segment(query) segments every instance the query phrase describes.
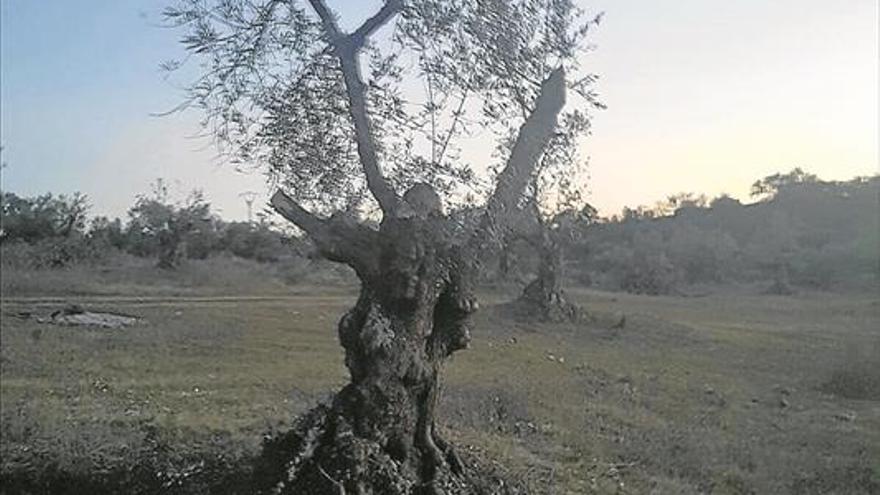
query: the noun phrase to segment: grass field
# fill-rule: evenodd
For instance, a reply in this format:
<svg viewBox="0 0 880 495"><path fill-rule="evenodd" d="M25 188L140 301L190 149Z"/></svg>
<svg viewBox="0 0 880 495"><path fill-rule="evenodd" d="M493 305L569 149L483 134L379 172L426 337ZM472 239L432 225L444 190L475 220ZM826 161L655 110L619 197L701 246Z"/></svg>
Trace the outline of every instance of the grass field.
<svg viewBox="0 0 880 495"><path fill-rule="evenodd" d="M880 302L876 295L805 294L789 297L718 295L693 298L649 297L576 290L570 295L593 315L590 322L540 326L510 320L497 308L510 295L486 292L471 350L459 354L448 364L442 408L446 431L461 447L482 451L537 493L769 494L880 493ZM259 290L231 283L223 289L172 289L76 291L29 290L4 294L0 358L2 413L2 473L7 482L17 473L96 473L161 452L169 492L207 459L244 459L256 452L265 433L288 427L297 415L338 389L347 379L335 333L336 321L354 300L354 288L268 285ZM59 327L13 316L20 312L48 313L68 302L141 316L145 323L125 329ZM624 329L611 328L625 314Z"/></svg>

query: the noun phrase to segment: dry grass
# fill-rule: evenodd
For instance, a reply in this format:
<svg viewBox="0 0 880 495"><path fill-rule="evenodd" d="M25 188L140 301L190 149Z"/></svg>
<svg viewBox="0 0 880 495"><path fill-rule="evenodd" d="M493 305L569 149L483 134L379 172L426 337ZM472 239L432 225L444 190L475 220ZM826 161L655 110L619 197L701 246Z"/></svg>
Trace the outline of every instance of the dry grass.
<svg viewBox="0 0 880 495"><path fill-rule="evenodd" d="M151 296L192 295L197 296L233 294L262 295L287 295L298 292L298 286L349 287L354 283L353 273L345 267L325 261L291 257L277 263L262 263L229 255L219 255L203 260L187 260L176 270L157 269L155 260L115 252L100 267L81 264L59 269L34 269L11 263L3 263L3 276L0 280L0 292L4 297L89 296Z"/></svg>
<svg viewBox="0 0 880 495"><path fill-rule="evenodd" d="M822 388L823 391L848 399L880 401L880 336L873 343L869 342L863 346L850 348L845 358L838 365Z"/></svg>
<svg viewBox="0 0 880 495"><path fill-rule="evenodd" d="M461 445L488 453L537 493L573 494L592 493L870 493L880 487L880 405L869 397L851 398L825 388L857 349L875 341L880 309L876 297L805 295L793 297L714 296L699 298L656 298L583 291L572 294L596 317L591 324L539 325L511 322L488 308L480 313L472 349L458 355L448 366L443 412L448 433ZM145 316L148 324L124 330L80 329L45 326L9 317L9 312L56 309L58 301L4 298L0 353L3 471L50 466L84 472L159 448L178 463L176 473L201 456L246 457L257 449L262 433L289 425L293 417L347 380L335 336L335 322L353 300L353 292L298 287L299 296L278 296L280 289L266 290L260 298L215 297L242 284L203 291L211 297L182 296L177 286L132 300L125 288L107 296L80 299L86 306ZM625 329L611 329L621 312L627 316ZM505 296L488 294L489 303Z"/></svg>

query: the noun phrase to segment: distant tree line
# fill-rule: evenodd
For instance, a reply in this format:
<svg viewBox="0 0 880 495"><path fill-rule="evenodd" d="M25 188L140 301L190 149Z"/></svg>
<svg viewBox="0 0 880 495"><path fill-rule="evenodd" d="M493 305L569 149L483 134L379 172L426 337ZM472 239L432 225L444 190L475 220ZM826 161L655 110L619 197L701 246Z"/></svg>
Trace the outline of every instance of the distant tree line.
<svg viewBox="0 0 880 495"><path fill-rule="evenodd" d="M533 285L547 270L547 261L555 261L554 281L564 279L577 285L647 294L678 294L700 284L763 283L768 292L787 293L802 288L828 289L869 284L875 288L880 275L880 176L858 177L848 181L824 181L798 168L788 173L771 175L755 182L752 188L753 203L747 204L725 195L712 199L689 193L676 194L651 207L626 208L620 215L601 219L589 204L579 211L561 211L546 221L541 243L512 241L491 259L483 260L483 281ZM46 194L26 199L8 191L1 194L0 241L6 258L13 247L26 248L27 264L36 267L62 267L79 262L100 262L108 253L117 251L154 259L161 268L173 268L187 259L203 259L221 252L261 262L275 262L296 250L299 254L309 249L306 240L278 231L264 215L255 222L223 222L202 194L196 191L181 200L172 201L163 182L157 181L151 192L137 197L126 218L88 217L89 199L79 193L72 196ZM543 248L548 241L560 254L548 255Z"/></svg>
<svg viewBox="0 0 880 495"><path fill-rule="evenodd" d="M635 293L670 294L695 284L766 282L768 292L787 293L799 287L824 289L868 283L875 287L880 276L880 176L860 177L847 181L824 181L797 168L786 174L776 174L757 181L752 188L752 196L758 201L746 205L726 195L709 201L703 195L679 194L654 207L627 209L619 216L582 226L583 232L566 247L566 257L573 268L572 276L589 285Z"/></svg>
<svg viewBox="0 0 880 495"><path fill-rule="evenodd" d="M16 248L26 251L26 264L38 268L57 268L80 262L100 262L108 253L115 250L141 257L156 258L158 267L172 269L186 259L204 259L215 253L225 252L244 258L264 262L278 261L299 240L275 230L263 215L255 222L226 222L219 217L201 192L194 191L181 201L171 201L164 181L157 180L149 194L139 195L128 211L127 221L100 216L88 219L89 202L87 197L78 193L72 196L46 194L28 199L9 192L0 193L0 242L4 247L4 256Z"/></svg>

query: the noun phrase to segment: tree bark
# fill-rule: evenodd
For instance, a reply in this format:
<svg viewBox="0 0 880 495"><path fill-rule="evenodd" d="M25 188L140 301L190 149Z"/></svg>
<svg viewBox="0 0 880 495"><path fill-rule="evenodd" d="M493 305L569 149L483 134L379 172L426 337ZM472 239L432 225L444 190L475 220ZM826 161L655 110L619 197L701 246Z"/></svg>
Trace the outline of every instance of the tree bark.
<svg viewBox="0 0 880 495"><path fill-rule="evenodd" d="M353 381L336 397L339 408L346 413L357 436L377 441L391 458L412 470L423 483L431 484L441 470L461 470L454 455L435 429L435 408L438 396L439 376L443 361L455 351L466 348L470 339L468 317L477 308L471 282L470 257L449 243L441 217L425 219L393 219L383 223L378 276L363 278L361 294L357 304L339 323L339 338L346 352L346 363Z"/></svg>
<svg viewBox="0 0 880 495"><path fill-rule="evenodd" d="M469 317L477 308L472 281L474 257L455 244L446 219L438 214L385 219L377 232L334 217L326 222L306 215L281 194L272 199L277 209L309 225L310 234L324 255L353 265L362 283L358 302L339 322L338 333L352 381L337 394L332 404L300 427L296 453L284 467L292 475L272 487L279 493L362 493L366 494L465 493L453 491L463 467L455 452L437 431L435 414L443 362L450 354L467 347L470 339Z"/></svg>

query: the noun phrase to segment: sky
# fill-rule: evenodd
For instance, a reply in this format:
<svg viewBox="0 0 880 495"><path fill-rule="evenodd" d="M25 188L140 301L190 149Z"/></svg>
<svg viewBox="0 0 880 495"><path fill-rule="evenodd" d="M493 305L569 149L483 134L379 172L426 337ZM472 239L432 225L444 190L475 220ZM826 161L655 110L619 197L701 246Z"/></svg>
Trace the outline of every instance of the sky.
<svg viewBox="0 0 880 495"><path fill-rule="evenodd" d="M878 173L878 3L874 0L737 0L597 0L581 3L588 12L606 14L591 40L597 47L584 59L584 66L601 77L595 88L609 109L595 113L592 135L583 142L583 153L589 157L587 200L607 216L626 206L649 205L679 191L704 193L711 197L726 193L747 202L750 183L764 176L799 166L830 181ZM268 189L259 170L238 171L221 162L209 138L199 137L198 112L185 112L163 117L154 116L182 102L182 88L165 78L158 65L180 57L179 32L160 27L161 0L0 0L0 135L6 167L0 173L1 189L24 195L83 192L91 198L93 214L123 216L137 194L146 192L157 177L165 178L178 195L200 187L225 219L243 219L248 214L241 193L250 190L261 194L258 205L266 201ZM354 26L380 6L379 1L329 0L328 4L343 16L343 26Z"/></svg>

